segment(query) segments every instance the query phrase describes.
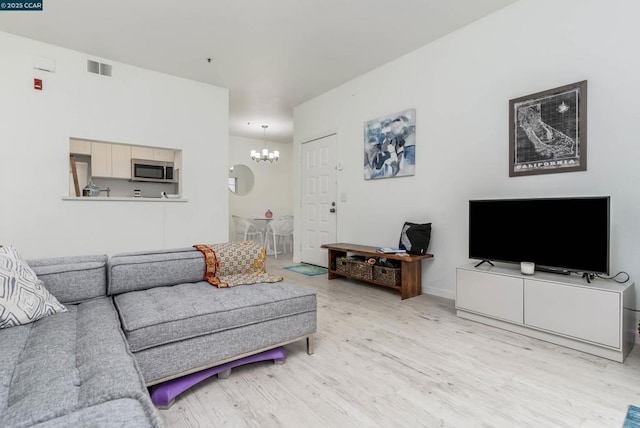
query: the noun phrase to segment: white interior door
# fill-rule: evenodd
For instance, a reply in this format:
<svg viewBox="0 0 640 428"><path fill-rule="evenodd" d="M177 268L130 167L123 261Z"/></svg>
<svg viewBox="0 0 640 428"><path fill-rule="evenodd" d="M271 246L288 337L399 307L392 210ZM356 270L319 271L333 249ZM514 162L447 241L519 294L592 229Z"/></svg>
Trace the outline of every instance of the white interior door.
<svg viewBox="0 0 640 428"><path fill-rule="evenodd" d="M335 243L337 235L336 228L336 155L337 137L335 134L302 144L301 154L302 158L301 203L302 207L301 229L301 262L327 267L327 250L320 248L323 243Z"/></svg>

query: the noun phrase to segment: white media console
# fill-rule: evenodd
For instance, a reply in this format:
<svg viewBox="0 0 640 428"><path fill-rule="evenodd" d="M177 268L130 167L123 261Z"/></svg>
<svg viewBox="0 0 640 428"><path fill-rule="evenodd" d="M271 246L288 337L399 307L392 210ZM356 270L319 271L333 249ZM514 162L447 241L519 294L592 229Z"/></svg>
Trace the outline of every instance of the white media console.
<svg viewBox="0 0 640 428"><path fill-rule="evenodd" d="M590 283L578 276L537 272L533 275L520 274L519 266L501 265L492 266L486 263L476 268L473 264L458 267L456 275L456 308L458 316L617 361L622 363L633 347L636 330L633 313L630 309L635 300L633 283L620 284L610 280L595 279Z"/></svg>

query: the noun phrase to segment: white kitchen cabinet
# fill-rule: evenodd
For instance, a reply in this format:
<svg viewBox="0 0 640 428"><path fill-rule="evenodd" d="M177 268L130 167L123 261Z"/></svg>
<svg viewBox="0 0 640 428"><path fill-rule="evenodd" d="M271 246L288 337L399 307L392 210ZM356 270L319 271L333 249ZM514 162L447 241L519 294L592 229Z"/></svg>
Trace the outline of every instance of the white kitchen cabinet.
<svg viewBox="0 0 640 428"><path fill-rule="evenodd" d="M154 155L153 160L160 161L170 162L174 162L175 155L175 151L170 149L154 148L153 151L154 152L153 157Z"/></svg>
<svg viewBox="0 0 640 428"><path fill-rule="evenodd" d="M154 160L154 148L152 147L135 146L131 146L131 158L135 159Z"/></svg>
<svg viewBox="0 0 640 428"><path fill-rule="evenodd" d="M74 139L70 139L70 154L87 155L91 155L91 143L90 141Z"/></svg>
<svg viewBox="0 0 640 428"><path fill-rule="evenodd" d="M475 267L471 264L456 268L456 310L459 317L476 321L621 362L625 359L633 347L636 328L632 309L634 294L634 283L619 284L613 281L596 278L590 284L584 279L574 275L565 275L537 272L533 275L522 275L517 267L496 265Z"/></svg>
<svg viewBox="0 0 640 428"><path fill-rule="evenodd" d="M91 177L112 177L112 145L108 143L91 142Z"/></svg>
<svg viewBox="0 0 640 428"><path fill-rule="evenodd" d="M150 160L170 162L174 162L175 151L171 149L167 149L150 147L136 146L131 146L131 156L133 159Z"/></svg>
<svg viewBox="0 0 640 428"><path fill-rule="evenodd" d="M70 139L70 154L91 155L91 176L98 178L108 178L131 179L131 160L136 159L174 162L176 155L180 151L153 147L136 146L113 143L94 142L86 140Z"/></svg>
<svg viewBox="0 0 640 428"><path fill-rule="evenodd" d="M131 179L131 146L96 142L91 142L91 173L92 177L107 178L116 178Z"/></svg>
<svg viewBox="0 0 640 428"><path fill-rule="evenodd" d="M112 173L111 177L116 178L131 179L131 161L132 157L131 152L132 146L117 144L111 144L112 156Z"/></svg>

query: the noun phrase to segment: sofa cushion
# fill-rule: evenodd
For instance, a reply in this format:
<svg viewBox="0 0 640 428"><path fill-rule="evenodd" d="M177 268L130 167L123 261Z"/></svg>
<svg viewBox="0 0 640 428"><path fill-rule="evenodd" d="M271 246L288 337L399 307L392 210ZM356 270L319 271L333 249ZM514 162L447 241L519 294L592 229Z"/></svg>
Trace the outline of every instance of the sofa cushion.
<svg viewBox="0 0 640 428"><path fill-rule="evenodd" d="M162 287L116 295L114 300L121 317L123 329L133 352L165 344L302 313L316 311L316 299L315 292L286 282L237 286L232 288L216 288L205 282L201 281L196 283L186 283L168 287Z"/></svg>
<svg viewBox="0 0 640 428"><path fill-rule="evenodd" d="M0 329L31 323L46 316L67 311L48 290L34 272L13 247L0 247Z"/></svg>
<svg viewBox="0 0 640 428"><path fill-rule="evenodd" d="M108 294L113 295L156 287L177 285L187 282L203 281L205 269L205 259L201 252L192 247L178 249L118 254L111 257L108 262Z"/></svg>
<svg viewBox="0 0 640 428"><path fill-rule="evenodd" d="M127 427L140 427L149 425L148 416L145 408L138 400L127 398L123 398L105 402L97 405L86 407L76 411L35 425L34 428L58 428L81 427L118 428Z"/></svg>
<svg viewBox="0 0 640 428"><path fill-rule="evenodd" d="M311 335L316 332L317 322L315 311L285 317L240 327L146 349L134 353L136 360L143 376L148 385L159 383L196 371L200 371L233 360L237 360L239 356L251 354Z"/></svg>
<svg viewBox="0 0 640 428"><path fill-rule="evenodd" d="M64 426L64 422L91 420L87 407L96 406L96 419L105 418L100 405L112 400L127 399L137 401L140 405L133 411L136 415L130 426L161 426L161 421L151 402L119 326L118 317L110 298L91 299L78 305L68 305L68 312L45 318L30 324L0 331L0 342L2 346L2 357L0 361L0 426L22 427L51 421L44 426ZM71 413L82 411L79 420ZM81 426L96 426L88 423Z"/></svg>
<svg viewBox="0 0 640 428"><path fill-rule="evenodd" d="M28 263L42 281L47 289L62 303L78 303L85 300L106 295L106 265L108 257L104 255L89 256L63 257L29 260Z"/></svg>

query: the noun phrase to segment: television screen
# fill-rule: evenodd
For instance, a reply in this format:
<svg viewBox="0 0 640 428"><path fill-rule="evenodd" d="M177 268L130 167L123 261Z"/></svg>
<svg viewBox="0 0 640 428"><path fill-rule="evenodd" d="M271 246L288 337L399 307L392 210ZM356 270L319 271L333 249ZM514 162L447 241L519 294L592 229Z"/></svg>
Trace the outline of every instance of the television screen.
<svg viewBox="0 0 640 428"><path fill-rule="evenodd" d="M494 200L469 200L469 258L474 259L515 263L532 262L539 266L568 271L609 274L609 197L578 197L572 198L522 199Z"/></svg>

